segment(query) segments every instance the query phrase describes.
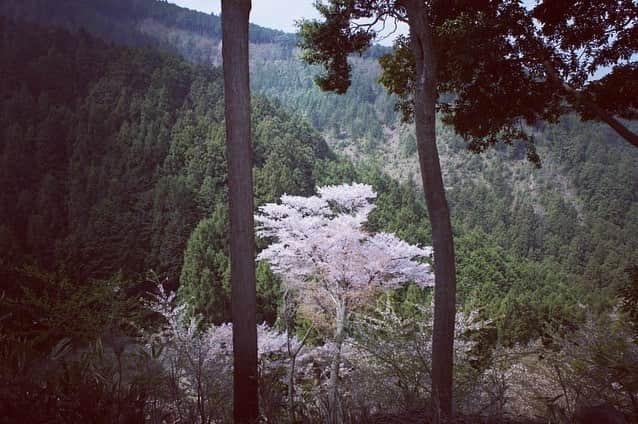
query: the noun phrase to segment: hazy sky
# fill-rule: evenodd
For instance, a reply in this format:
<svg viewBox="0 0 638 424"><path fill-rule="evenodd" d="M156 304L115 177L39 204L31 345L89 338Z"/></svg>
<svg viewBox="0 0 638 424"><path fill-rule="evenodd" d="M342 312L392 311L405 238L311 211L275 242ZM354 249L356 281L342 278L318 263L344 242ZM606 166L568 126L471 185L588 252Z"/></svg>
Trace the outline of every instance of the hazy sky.
<svg viewBox="0 0 638 424"><path fill-rule="evenodd" d="M269 28L278 29L287 32L297 32L293 21L303 18L314 18L319 17L312 5L313 0L252 0L252 7L250 17L250 22ZM180 6L201 11L208 13L213 12L217 15L220 15L221 5L221 0L168 0Z"/></svg>
<svg viewBox="0 0 638 424"><path fill-rule="evenodd" d="M303 18L318 18L318 14L313 6L313 0L252 0L252 7L250 17L250 22L264 27L278 29L287 32L297 32L294 21ZM214 12L216 15L220 15L221 5L221 0L169 0L169 2L185 7L208 13ZM523 3L528 7L532 6L537 2L534 0L524 0ZM398 32L407 33L407 27L401 27ZM387 40L381 44L389 44L391 40Z"/></svg>
<svg viewBox="0 0 638 424"><path fill-rule="evenodd" d="M281 30L287 32L297 32L294 21L304 18L318 18L319 16L313 6L313 0L252 0L252 7L250 17L250 22L264 27ZM170 0L168 1L180 6L201 11L207 13L213 12L219 16L221 8L221 0ZM595 80L603 76L609 72L609 68L603 66L591 79ZM528 9L532 7L538 2L535 0L524 0L523 3ZM391 45L394 37L391 36L383 40L379 42L384 45ZM407 27L403 23L397 32L407 34L408 32Z"/></svg>
<svg viewBox="0 0 638 424"><path fill-rule="evenodd" d="M281 30L287 32L296 32L295 21L304 18L319 18L318 14L313 6L313 0L252 0L252 5L250 17L250 22L264 27ZM221 0L168 0L180 6L201 11L207 13L213 12L219 16L221 8ZM390 45L393 37L381 41L381 44ZM401 27L398 32L407 33L407 27Z"/></svg>

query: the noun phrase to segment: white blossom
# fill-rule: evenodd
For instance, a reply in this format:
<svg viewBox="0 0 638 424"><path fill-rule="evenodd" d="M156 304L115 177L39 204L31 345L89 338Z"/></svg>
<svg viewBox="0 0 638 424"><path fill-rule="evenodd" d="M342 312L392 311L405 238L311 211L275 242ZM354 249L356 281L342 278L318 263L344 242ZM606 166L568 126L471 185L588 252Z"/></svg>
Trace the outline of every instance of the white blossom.
<svg viewBox="0 0 638 424"><path fill-rule="evenodd" d="M345 401L347 393L339 393L339 380L349 376L348 356L351 344L346 341L345 330L350 307L375 291L396 287L412 281L422 287L432 286L434 281L428 260L432 249L410 245L387 233L370 233L363 228L374 206L369 202L377 196L368 184L345 185L319 187L317 196L306 198L283 195L280 204L268 204L261 207L256 217L258 234L263 237L272 239L272 243L258 255L258 259L268 261L273 271L281 276L284 284L299 293L301 306L318 317L329 316L330 325L334 325L333 339L301 360L312 356L311 369L315 379L322 381L321 375L330 374L326 396L328 409L337 414L341 408L337 405ZM315 384L319 394L326 383L325 377L322 384ZM318 356L329 357L330 361L317 360ZM329 352L326 356L320 352Z"/></svg>
<svg viewBox="0 0 638 424"><path fill-rule="evenodd" d="M392 288L411 281L423 286L433 286L433 276L429 264L423 261L431 256L432 250L429 246L423 248L409 244L388 233L371 234L362 228L373 208L370 200L377 196L368 184L343 185L319 187L317 196L305 197L283 195L280 204L268 204L261 207L255 219L259 222L258 231L259 236L273 239L273 243L259 254L258 259L268 261L275 272L281 275L286 285L332 298L355 298L360 292L380 288Z"/></svg>

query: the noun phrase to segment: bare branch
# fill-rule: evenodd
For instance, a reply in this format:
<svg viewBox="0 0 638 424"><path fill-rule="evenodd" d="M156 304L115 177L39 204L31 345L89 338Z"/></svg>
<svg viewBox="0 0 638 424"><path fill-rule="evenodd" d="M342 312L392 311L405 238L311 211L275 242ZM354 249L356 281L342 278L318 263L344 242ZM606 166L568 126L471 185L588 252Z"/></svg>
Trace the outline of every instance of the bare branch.
<svg viewBox="0 0 638 424"><path fill-rule="evenodd" d="M579 103L591 110L602 121L606 123L611 127L624 139L630 143L635 147L638 147L638 136L610 114L596 104L587 94L577 90L572 87L566 82L562 80L549 61L545 61L543 64L547 72L548 77L558 84L571 96Z"/></svg>

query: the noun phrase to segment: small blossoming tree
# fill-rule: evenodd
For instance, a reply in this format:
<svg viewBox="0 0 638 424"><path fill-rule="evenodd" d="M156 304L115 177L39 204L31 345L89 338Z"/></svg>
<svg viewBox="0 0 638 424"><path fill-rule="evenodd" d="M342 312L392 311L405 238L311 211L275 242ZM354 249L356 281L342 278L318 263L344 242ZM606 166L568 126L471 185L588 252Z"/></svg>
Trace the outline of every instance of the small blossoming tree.
<svg viewBox="0 0 638 424"><path fill-rule="evenodd" d="M403 306L409 305L410 312L402 311L394 306L389 294L384 305L380 302L369 312L362 314L353 314L351 323L354 349L360 379L357 390L360 394L360 404L369 400L379 403L378 409L395 409L405 411L422 409L427 399L432 397L432 340L434 304L424 305L405 302ZM479 334L490 327L491 322L481 319L477 311L466 313L457 310L455 321L455 336L454 352L455 398L457 409L465 404L470 392L474 391L480 376L478 370L472 366L470 362L478 360Z"/></svg>
<svg viewBox="0 0 638 424"><path fill-rule="evenodd" d="M158 284L157 294L151 294L151 299L145 302L147 308L163 317L164 323L157 331L143 334L147 352L155 359L167 378L166 385L169 389L168 399L150 403L150 409L161 409L152 414L160 420L170 417L176 421L197 422L228 422L231 418L233 375L233 350L232 323L199 327L199 317L189 317L186 304L175 304L175 293L167 292ZM281 381L288 372L288 347L304 354L302 343L295 337L276 331L264 323L257 326L258 344L258 373L262 415L270 421L277 420L281 412Z"/></svg>
<svg viewBox="0 0 638 424"><path fill-rule="evenodd" d="M364 229L368 216L374 207L371 202L376 196L370 185L360 184L319 187L317 196L305 197L283 195L280 204L269 203L261 207L257 216L259 236L273 239L273 243L259 254L258 259L268 261L274 272L280 275L284 284L300 293L300 301L307 311L329 316L334 329L333 342L335 347L330 376L329 407L332 421L338 420L338 377L346 325L350 308L366 296L379 290L394 288L411 281L422 287L433 285L433 276L429 264L422 260L431 256L432 249L409 244L388 233L371 233Z"/></svg>

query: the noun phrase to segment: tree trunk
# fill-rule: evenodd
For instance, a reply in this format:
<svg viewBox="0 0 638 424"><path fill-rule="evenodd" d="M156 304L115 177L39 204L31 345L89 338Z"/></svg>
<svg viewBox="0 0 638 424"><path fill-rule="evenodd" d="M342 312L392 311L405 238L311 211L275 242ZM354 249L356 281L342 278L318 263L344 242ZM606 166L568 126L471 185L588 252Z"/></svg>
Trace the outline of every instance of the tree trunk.
<svg viewBox="0 0 638 424"><path fill-rule="evenodd" d="M290 304L288 300L289 294L289 289L286 289L283 294L282 298L283 304L283 314L287 339L287 351L291 362L288 377L288 412L290 421L294 423L295 419L294 390L294 378L296 359L296 354L293 354L292 343L292 327L291 322L293 318Z"/></svg>
<svg viewBox="0 0 638 424"><path fill-rule="evenodd" d="M329 385L329 399L328 424L339 424L343 422L342 412L340 403L338 386L339 380L339 370L341 362L341 353L344 337L344 330L346 318L346 306L344 300L340 300L336 308L336 323L334 340L335 344L335 354L332 361Z"/></svg>
<svg viewBox="0 0 638 424"><path fill-rule="evenodd" d="M289 302L289 297L290 293L289 289L285 289L283 296L283 314L286 331L287 341L287 349L290 360L290 366L288 378L288 412L290 421L294 423L296 420L295 405L294 398L295 392L294 387L296 358L301 348L293 350L292 346L294 313L293 314L292 306ZM304 339L302 343L306 340Z"/></svg>
<svg viewBox="0 0 638 424"><path fill-rule="evenodd" d="M433 419L437 422L446 422L452 418L453 351L456 295L456 277L454 247L449 210L445 195L436 141L436 103L437 99L436 80L436 57L432 37L430 19L425 4L422 0L405 0L412 45L416 67L415 122L419 161L428 213L431 224L434 255L435 287L435 304L432 346L432 369Z"/></svg>
<svg viewBox="0 0 638 424"><path fill-rule="evenodd" d="M290 360L290 367L288 375L288 409L289 419L292 423L297 422L296 417L296 410L294 397L295 395L295 376L296 358L305 344L310 334L314 327L314 325L310 326L303 337L299 342L298 346L293 349L292 343L293 337L294 320L296 315L296 310L289 301L290 289L285 289L283 296L283 315L285 324L287 339L287 349Z"/></svg>
<svg viewBox="0 0 638 424"><path fill-rule="evenodd" d="M291 422L295 422L296 416L295 412L294 393L295 395L294 389L295 375L296 355L292 355L289 347L289 355L291 360L289 373L288 376L288 412Z"/></svg>
<svg viewBox="0 0 638 424"><path fill-rule="evenodd" d="M229 193L230 237L234 370L233 405L235 423L256 423L258 415L257 342L256 319L256 283L254 258L255 246L254 235L252 173L252 149L250 135L250 102L248 48L248 23L251 6L251 0L222 0L222 16L224 89L227 144Z"/></svg>

